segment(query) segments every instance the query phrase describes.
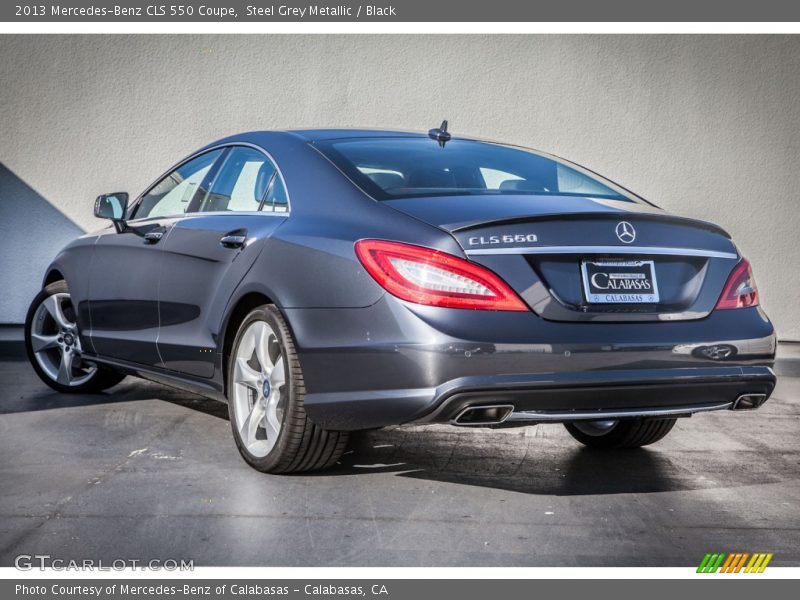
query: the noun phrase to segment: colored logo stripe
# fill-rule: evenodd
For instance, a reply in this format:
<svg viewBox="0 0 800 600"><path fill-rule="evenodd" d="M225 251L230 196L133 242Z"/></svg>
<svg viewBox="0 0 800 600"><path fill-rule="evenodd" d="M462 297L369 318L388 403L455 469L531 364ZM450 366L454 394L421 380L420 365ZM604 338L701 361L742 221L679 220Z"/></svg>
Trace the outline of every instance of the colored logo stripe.
<svg viewBox="0 0 800 600"><path fill-rule="evenodd" d="M696 571L700 573L714 573L721 565L726 557L726 553L707 553Z"/></svg>
<svg viewBox="0 0 800 600"><path fill-rule="evenodd" d="M754 554L744 571L746 573L763 573L763 572L770 561L773 555L772 553L760 553L758 554Z"/></svg>
<svg viewBox="0 0 800 600"><path fill-rule="evenodd" d="M742 568L750 553L731 553L722 568L721 572L726 573L738 573Z"/></svg>
<svg viewBox="0 0 800 600"><path fill-rule="evenodd" d="M773 556L773 553L753 553L740 552L736 553L706 553L696 572L701 573L737 573L741 572L748 573L763 573Z"/></svg>

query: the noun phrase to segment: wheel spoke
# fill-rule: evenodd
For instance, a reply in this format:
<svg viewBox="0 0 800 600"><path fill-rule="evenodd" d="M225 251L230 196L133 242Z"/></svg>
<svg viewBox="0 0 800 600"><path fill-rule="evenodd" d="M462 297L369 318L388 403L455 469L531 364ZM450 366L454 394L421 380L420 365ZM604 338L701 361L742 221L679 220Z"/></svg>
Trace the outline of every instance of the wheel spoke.
<svg viewBox="0 0 800 600"><path fill-rule="evenodd" d="M260 382L261 378L261 374L253 369L244 358L237 358L236 361L234 378L235 382L246 386L260 392L261 387Z"/></svg>
<svg viewBox="0 0 800 600"><path fill-rule="evenodd" d="M49 349L54 348L58 346L57 342L58 336L56 335L48 335L33 333L31 333L31 344L33 352L37 353Z"/></svg>
<svg viewBox="0 0 800 600"><path fill-rule="evenodd" d="M281 395L275 391L271 396L267 405L265 422L267 437L268 440L276 440L281 428L281 424L277 414L277 405Z"/></svg>
<svg viewBox="0 0 800 600"><path fill-rule="evenodd" d="M269 336L267 327L262 324L261 325L255 335L255 350L258 361L261 367L262 373L268 374L272 371L273 364L269 357L268 348L268 342Z"/></svg>
<svg viewBox="0 0 800 600"><path fill-rule="evenodd" d="M63 385L69 385L72 380L72 372L73 354L70 352L61 352L61 361L59 367L57 378L57 382Z"/></svg>
<svg viewBox="0 0 800 600"><path fill-rule="evenodd" d="M44 300L43 304L45 308L55 321L60 329L68 329L72 328L73 324L67 320L62 310L59 295L51 295Z"/></svg>
<svg viewBox="0 0 800 600"><path fill-rule="evenodd" d="M269 377L271 387L276 390L282 388L285 383L285 373L283 356L281 355L275 363Z"/></svg>
<svg viewBox="0 0 800 600"><path fill-rule="evenodd" d="M260 401L256 401L244 422L240 430L242 437L248 445L256 441L257 441L256 433L263 420L265 411L263 405Z"/></svg>

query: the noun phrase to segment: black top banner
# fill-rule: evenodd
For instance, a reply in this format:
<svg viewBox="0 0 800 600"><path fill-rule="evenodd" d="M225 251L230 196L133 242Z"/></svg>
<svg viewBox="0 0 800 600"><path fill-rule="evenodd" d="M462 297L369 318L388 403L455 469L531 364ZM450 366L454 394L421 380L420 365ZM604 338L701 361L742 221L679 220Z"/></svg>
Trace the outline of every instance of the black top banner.
<svg viewBox="0 0 800 600"><path fill-rule="evenodd" d="M174 4L140 0L81 0L18 2L11 1L0 4L0 22L253 22L600 22L800 22L800 3L787 0L672 0L668 2L656 0L399 0L371 3L348 0L333 2L234 0L184 0Z"/></svg>

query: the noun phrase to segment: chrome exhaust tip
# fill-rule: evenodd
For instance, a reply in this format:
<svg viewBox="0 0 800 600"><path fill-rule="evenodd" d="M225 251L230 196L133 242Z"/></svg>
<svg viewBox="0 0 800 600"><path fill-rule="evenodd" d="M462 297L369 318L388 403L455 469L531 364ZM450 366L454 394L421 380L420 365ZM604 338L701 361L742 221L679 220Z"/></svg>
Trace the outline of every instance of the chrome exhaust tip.
<svg viewBox="0 0 800 600"><path fill-rule="evenodd" d="M506 404L504 405L493 405L471 406L464 409L455 416L451 421L452 424L459 426L473 426L496 425L501 423L507 419L514 411L514 406Z"/></svg>
<svg viewBox="0 0 800 600"><path fill-rule="evenodd" d="M762 393L754 393L750 394L742 394L736 399L731 407L731 410L753 410L759 408L767 399L767 395Z"/></svg>

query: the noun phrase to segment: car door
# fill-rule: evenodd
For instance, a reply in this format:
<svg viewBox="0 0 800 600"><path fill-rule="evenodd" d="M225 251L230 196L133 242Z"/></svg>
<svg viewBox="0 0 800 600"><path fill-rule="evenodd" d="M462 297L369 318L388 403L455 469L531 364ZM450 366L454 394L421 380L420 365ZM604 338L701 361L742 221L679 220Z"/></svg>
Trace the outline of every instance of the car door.
<svg viewBox="0 0 800 600"><path fill-rule="evenodd" d="M202 189L204 181L212 175L212 169L223 150L218 149L187 160L146 191L132 207L132 215L120 232L110 229L103 232L96 242L91 264L89 286L90 338L96 354L150 366L161 366L156 344L159 326L158 293L159 274L161 266L162 246L177 219L186 211L195 195Z"/></svg>
<svg viewBox="0 0 800 600"><path fill-rule="evenodd" d="M189 212L176 222L163 244L159 288L160 327L157 346L165 368L200 377L213 377L218 347L218 330L228 300L263 248L263 243L288 215L288 201L283 181L273 161L263 150L248 146L233 146L228 149L206 192L194 199Z"/></svg>

